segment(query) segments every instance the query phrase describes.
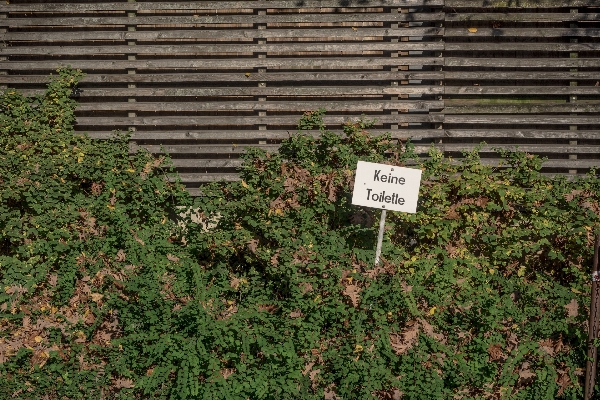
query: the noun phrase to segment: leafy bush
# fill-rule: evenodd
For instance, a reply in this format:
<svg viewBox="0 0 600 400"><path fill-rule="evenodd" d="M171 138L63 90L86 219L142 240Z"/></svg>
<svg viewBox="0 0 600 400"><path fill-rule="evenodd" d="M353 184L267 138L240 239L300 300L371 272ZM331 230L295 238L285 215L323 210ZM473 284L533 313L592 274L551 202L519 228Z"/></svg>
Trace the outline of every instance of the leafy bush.
<svg viewBox="0 0 600 400"><path fill-rule="evenodd" d="M239 182L206 185L193 203L179 184L167 181L168 158L153 159L148 153L128 154L126 135L102 143L72 134L74 104L68 95L80 74L62 70L43 97L28 100L11 91L2 97L2 148L0 168L2 182L0 275L5 291L0 296L0 392L20 398L64 398L283 399L291 398L520 399L580 398L585 362L590 264L594 234L598 231L600 181L592 176L572 181L540 174L541 159L523 153L504 153L504 168L484 166L475 151L457 162L432 149L429 159L419 160L408 145L367 134L368 120L346 124L344 135L335 134L322 125L323 110L305 113L299 124L299 133L283 143L277 155L249 148ZM389 213L381 264L373 267L378 211L350 205L354 171L358 159L424 169L418 214ZM302 130L319 129L319 141Z"/></svg>

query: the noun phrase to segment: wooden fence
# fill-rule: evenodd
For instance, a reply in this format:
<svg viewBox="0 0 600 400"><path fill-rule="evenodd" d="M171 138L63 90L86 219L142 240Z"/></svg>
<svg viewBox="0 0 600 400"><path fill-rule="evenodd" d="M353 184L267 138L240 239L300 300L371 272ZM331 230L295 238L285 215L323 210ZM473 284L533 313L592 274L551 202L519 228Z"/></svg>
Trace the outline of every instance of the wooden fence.
<svg viewBox="0 0 600 400"><path fill-rule="evenodd" d="M61 2L38 0L11 0L0 6L0 85L35 94L43 88L49 74L60 65L69 65L88 73L80 86L77 131L86 131L94 138L107 138L114 129L133 130L133 144L159 153L161 144L172 156L184 181L192 189L202 182L218 179L236 179L235 168L246 145L259 146L276 151L279 141L292 133L302 112L323 107L327 110L326 124L334 129L363 115L376 121L372 133L390 132L397 139L412 137L419 151L426 152L432 142L454 156L486 140L483 154L495 163L492 147L515 148L547 156L546 173L582 173L600 164L600 7L598 0L335 0L127 1L65 0Z"/></svg>

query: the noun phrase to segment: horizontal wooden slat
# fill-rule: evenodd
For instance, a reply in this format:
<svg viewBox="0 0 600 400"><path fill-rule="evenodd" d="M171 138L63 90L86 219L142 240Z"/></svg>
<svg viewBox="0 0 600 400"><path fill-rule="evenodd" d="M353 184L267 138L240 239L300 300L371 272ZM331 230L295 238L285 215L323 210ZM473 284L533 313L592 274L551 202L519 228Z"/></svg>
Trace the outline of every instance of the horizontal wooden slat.
<svg viewBox="0 0 600 400"><path fill-rule="evenodd" d="M117 83L162 83L166 85L173 83L214 82L302 82L309 83L313 81L343 82L356 81L368 82L412 80L440 80L444 78L444 73L440 71L387 71L375 72L369 71L347 72L295 72L291 73L285 72L247 73L241 72L233 73L225 71L221 73L191 73L169 74L148 74L144 73L132 74L88 74L81 80L82 88L86 84ZM0 84L25 84L30 83L45 84L50 80L47 75L0 75ZM598 79L597 73L587 73L590 79ZM569 80L578 73L565 73Z"/></svg>
<svg viewBox="0 0 600 400"><path fill-rule="evenodd" d="M72 12L95 11L122 11L187 10L191 11L202 10L227 9L296 9L300 7L297 0L242 1L205 1L161 2L146 2L131 3L127 2L119 3L115 2L99 3L81 3L69 4L68 10ZM343 8L387 7L444 6L444 0L369 0L368 3L348 1L343 3ZM6 4L1 8L7 12L65 12L65 5L61 3L55 4L51 3L31 4ZM339 0L302 0L301 7L306 8L338 8L341 4Z"/></svg>
<svg viewBox="0 0 600 400"><path fill-rule="evenodd" d="M497 138L520 139L598 139L598 131L594 130L550 130L546 129L542 130L530 129L504 129L490 128L486 127L485 129L444 129L444 136L455 138Z"/></svg>
<svg viewBox="0 0 600 400"><path fill-rule="evenodd" d="M574 94L581 95L600 95L600 87L592 86L468 86L455 87L449 86L445 86L445 94L450 95L561 95L561 96Z"/></svg>
<svg viewBox="0 0 600 400"><path fill-rule="evenodd" d="M492 81L499 81L508 80L512 81L521 80L548 81L556 80L563 81L572 81L589 80L598 81L600 77L596 71L591 72L569 71L563 71L555 72L545 71L541 73L538 71L511 71L507 72L495 71L463 71L451 72L445 71L442 79L449 80Z"/></svg>
<svg viewBox="0 0 600 400"><path fill-rule="evenodd" d="M193 184L224 181L227 182L236 181L240 180L239 174L235 173L179 173L178 176L179 180L184 184Z"/></svg>
<svg viewBox="0 0 600 400"><path fill-rule="evenodd" d="M282 44L226 44L204 45L199 44L191 45L160 45L144 46L140 45L112 46L37 46L9 47L0 49L0 55L67 55L71 56L88 55L110 55L133 54L140 56L147 55L159 55L172 56L181 55L196 56L201 55L210 56L216 53L222 54L226 53L237 54L267 53L267 55L277 53L306 52L326 52L338 54L345 53L361 53L367 51L413 51L417 50L430 51L442 50L444 46L441 42L416 42L384 43L377 42L373 43L348 43L343 45L332 43L304 43Z"/></svg>
<svg viewBox="0 0 600 400"><path fill-rule="evenodd" d="M169 16L104 17L70 17L40 18L12 18L0 19L0 26L9 28L43 26L59 27L64 26L79 26L83 27L92 26L154 26L161 25L182 27L182 25L199 27L209 24L253 24L312 23L337 23L390 22L409 22L443 20L445 14L421 13L399 14L383 13L346 13L324 14L288 14L266 15L211 15L181 16L177 15Z"/></svg>
<svg viewBox="0 0 600 400"><path fill-rule="evenodd" d="M479 28L475 31L464 28L446 28L443 33L444 37L455 38L459 38L468 40L475 37L479 38L498 37L502 37L511 38L515 37L524 38L534 38L538 39L543 38L581 37L600 37L600 29L594 28L504 28Z"/></svg>
<svg viewBox="0 0 600 400"><path fill-rule="evenodd" d="M168 143L172 141L190 140L213 141L218 140L245 141L254 140L254 142L261 140L279 140L286 139L296 133L296 129L288 130L195 130L181 130L155 131L147 131L139 130L132 133L132 140L144 142ZM378 136L390 133L392 138L405 140L409 138L435 138L445 136L444 131L437 129L369 129L369 133L374 136ZM94 131L89 133L89 136L96 139L108 139L115 134L111 131ZM319 137L320 133L318 130L304 132L312 136Z"/></svg>
<svg viewBox="0 0 600 400"><path fill-rule="evenodd" d="M597 3L596 0L521 0L517 1L511 0L445 0L445 6L450 9L453 8L485 8L489 9L500 8L526 9L527 8L554 8L577 7L597 7Z"/></svg>
<svg viewBox="0 0 600 400"><path fill-rule="evenodd" d="M529 69L550 68L596 68L600 67L600 58L516 58L512 59L506 58L481 58L459 57L444 57L444 65L448 67L473 67L496 68L525 68Z"/></svg>
<svg viewBox="0 0 600 400"><path fill-rule="evenodd" d="M330 41L339 39L356 40L372 40L376 38L438 36L443 35L445 29L432 27L390 28L359 27L355 30L348 28L314 29L307 28L299 29L266 29L262 30L254 29L228 29L225 36L222 30L212 30L208 29L196 30L169 30L147 31L92 31L70 32L9 32L5 33L5 39L19 43L40 41L50 43L54 42L109 41L130 41L134 40L146 42L157 42L170 40L183 39L190 41L200 39L222 41L234 41L234 39L248 40L259 39L295 39L304 38L325 39Z"/></svg>
<svg viewBox="0 0 600 400"><path fill-rule="evenodd" d="M552 154L560 155L569 154L600 154L600 146L579 146L557 145L550 144L540 145L521 145L499 144L490 145L468 144L438 144L435 146L444 151L455 152L469 151L479 147L482 153L496 152L496 149L501 149L515 151L519 151L538 154L548 154L552 157ZM594 161L596 165L600 165L600 158Z"/></svg>
<svg viewBox="0 0 600 400"><path fill-rule="evenodd" d="M383 110L427 110L431 108L443 108L443 101L361 101L288 101L266 102L245 101L199 102L131 102L113 103L80 103L76 111L83 112L102 111L162 112L221 111L254 111L258 110L300 113L317 108L324 108L329 112L337 111L354 112L377 112Z"/></svg>
<svg viewBox="0 0 600 400"><path fill-rule="evenodd" d="M193 70L238 69L242 71L251 71L256 68L262 68L290 70L299 69L348 69L352 68L369 69L379 69L390 66L431 65L443 65L444 59L440 57L384 57L338 58L332 57L330 58L282 58L214 59L206 59L202 60L192 59L152 60L103 60L102 62L86 60L73 60L65 61L61 60L45 61L0 61L0 69L17 71L24 70L29 72L42 70L47 71L52 71L61 66L65 67L69 66L87 71L108 71L132 69L145 70L168 69L166 70L189 69ZM592 61L600 64L600 60L591 59ZM575 61L583 62L583 58Z"/></svg>
<svg viewBox="0 0 600 400"><path fill-rule="evenodd" d="M445 21L452 22L467 22L474 23L479 21L484 22L554 22L587 21L596 21L600 20L600 13L522 13L486 13L449 13L445 15Z"/></svg>
<svg viewBox="0 0 600 400"><path fill-rule="evenodd" d="M355 87L347 86L322 87L226 87L212 88L208 87L202 88L174 88L146 89L140 88L122 89L118 88L112 89L86 89L80 97L176 97L181 98L185 97L244 96L333 96L369 95L432 94L442 94L445 88L441 86L432 86L418 85L412 86L404 85L402 86L379 87L359 86ZM43 91L26 89L21 92L28 95L39 94Z"/></svg>
<svg viewBox="0 0 600 400"><path fill-rule="evenodd" d="M476 100L480 104L461 104L461 100L446 100L444 106L444 114L470 114L474 113L487 114L499 113L504 114L523 114L577 113L600 113L600 103L591 104L579 103L567 103L563 104L543 103L537 103L485 104L480 100Z"/></svg>
<svg viewBox="0 0 600 400"><path fill-rule="evenodd" d="M446 115L444 119L444 123L448 124L452 123L457 124L480 124L484 125L491 124L524 124L547 125L558 125L562 124L569 125L600 125L600 119L596 116L592 117L586 116L554 115L495 115Z"/></svg>
<svg viewBox="0 0 600 400"><path fill-rule="evenodd" d="M146 126L150 127L157 126L202 126L237 125L241 126L256 125L296 125L298 121L298 115L291 116L230 116L218 118L213 116L195 116L175 117L171 116L151 117L80 117L76 120L78 125L87 126L113 126L117 127L121 126L125 127L132 126ZM442 122L444 116L429 114L409 114L405 113L396 115L379 115L374 118L376 123L427 122ZM335 124L340 125L351 119L346 116L335 116L329 115L324 118L325 123L331 125Z"/></svg>
<svg viewBox="0 0 600 400"><path fill-rule="evenodd" d="M243 72L229 73L224 71L223 73L192 73L170 74L149 74L141 73L133 75L129 74L88 74L81 80L82 84L93 83L164 83L217 82L300 82L323 81L389 81L412 80L458 80L481 81L523 80L540 81L581 81L586 80L594 82L600 80L599 72L550 72L546 71L542 74L536 71L517 72L477 71L442 72L438 71L391 71L374 72L370 71L348 72L278 72L256 73L252 72L247 75ZM0 75L0 84L45 84L50 80L47 75Z"/></svg>
<svg viewBox="0 0 600 400"><path fill-rule="evenodd" d="M524 51L529 52L533 51L544 52L566 52L589 51L596 51L600 50L600 43L517 43L512 42L508 43L445 43L445 51L467 51L498 52L509 52Z"/></svg>

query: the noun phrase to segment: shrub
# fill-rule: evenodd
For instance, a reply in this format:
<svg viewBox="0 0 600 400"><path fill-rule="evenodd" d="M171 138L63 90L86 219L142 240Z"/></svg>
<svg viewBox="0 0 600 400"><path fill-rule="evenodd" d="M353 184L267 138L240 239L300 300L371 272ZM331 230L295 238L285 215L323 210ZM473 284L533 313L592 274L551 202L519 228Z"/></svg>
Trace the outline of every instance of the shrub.
<svg viewBox="0 0 600 400"><path fill-rule="evenodd" d="M128 154L126 134L101 142L72 134L74 102L68 97L80 73L61 69L44 96L28 99L10 91L2 96L0 175L2 180L0 274L4 290L0 297L0 392L19 398L65 398L282 399L290 398L523 399L580 398L586 347L592 241L598 231L600 181L592 175L575 181L540 174L541 159L523 153L502 153L503 167L484 166L476 151L455 162L433 149L427 159L416 158L410 144L367 134L370 122L363 119L346 125L341 136L323 126L322 110L304 113L297 134L284 142L276 155L249 148L239 182L211 184L202 188L203 195L192 201L178 182L170 183L168 158L153 158L147 153ZM358 159L423 169L423 178L417 214L389 213L381 264L373 266L378 211L350 205L354 170ZM182 207L198 213L199 225L180 215ZM304 131L317 128L319 141Z"/></svg>

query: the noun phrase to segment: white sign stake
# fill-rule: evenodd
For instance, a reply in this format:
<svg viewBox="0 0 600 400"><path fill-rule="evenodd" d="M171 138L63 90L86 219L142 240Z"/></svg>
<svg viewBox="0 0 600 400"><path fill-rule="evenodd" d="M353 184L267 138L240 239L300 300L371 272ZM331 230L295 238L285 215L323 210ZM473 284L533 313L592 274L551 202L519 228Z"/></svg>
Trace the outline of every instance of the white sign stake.
<svg viewBox="0 0 600 400"><path fill-rule="evenodd" d="M357 167L352 200L352 204L382 209L376 253L375 266L379 263L385 223L386 211L391 210L412 213L416 213L422 170L417 169L393 166L382 164L359 161Z"/></svg>

